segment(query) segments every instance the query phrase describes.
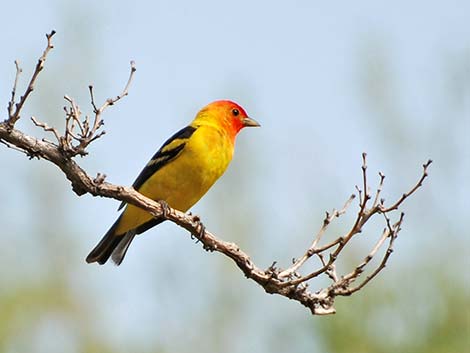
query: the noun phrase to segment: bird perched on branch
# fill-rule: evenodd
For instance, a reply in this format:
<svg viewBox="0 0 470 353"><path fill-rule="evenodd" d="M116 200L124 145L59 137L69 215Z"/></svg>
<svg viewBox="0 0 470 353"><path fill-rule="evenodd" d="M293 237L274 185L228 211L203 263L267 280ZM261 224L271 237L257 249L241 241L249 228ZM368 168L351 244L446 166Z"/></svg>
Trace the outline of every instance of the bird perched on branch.
<svg viewBox="0 0 470 353"><path fill-rule="evenodd" d="M256 121L250 118L242 107L232 101L221 100L211 103L202 109L191 123L168 139L147 164L134 182L133 187L143 195L157 201L163 201L173 208L186 212L199 200L226 170L233 156L236 136L244 127L256 127L260 126ZM125 208L120 216L96 246L86 258L87 263L97 262L102 265L111 257L115 265L120 265L134 237L159 224L166 219L156 218L149 213L133 205L124 203L118 209Z"/></svg>

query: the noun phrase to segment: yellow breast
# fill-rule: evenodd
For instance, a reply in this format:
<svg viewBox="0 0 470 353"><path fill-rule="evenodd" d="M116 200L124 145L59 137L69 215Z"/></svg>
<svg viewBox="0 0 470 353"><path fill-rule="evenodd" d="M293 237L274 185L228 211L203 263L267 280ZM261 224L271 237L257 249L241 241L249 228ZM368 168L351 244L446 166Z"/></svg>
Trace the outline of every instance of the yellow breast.
<svg viewBox="0 0 470 353"><path fill-rule="evenodd" d="M208 190L226 170L232 158L234 148L232 139L214 126L200 126L187 141L183 149L179 155L152 175L137 191L154 200L164 200L172 207L185 212L195 204ZM132 205L127 205L115 234L122 234L151 220L152 216L148 213Z"/></svg>

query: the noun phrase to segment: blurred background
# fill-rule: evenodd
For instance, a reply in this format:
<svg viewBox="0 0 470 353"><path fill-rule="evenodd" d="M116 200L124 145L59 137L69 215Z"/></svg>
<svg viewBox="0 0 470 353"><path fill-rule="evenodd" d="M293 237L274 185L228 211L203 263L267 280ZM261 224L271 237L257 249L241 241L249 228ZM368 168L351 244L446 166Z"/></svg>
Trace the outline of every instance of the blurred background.
<svg viewBox="0 0 470 353"><path fill-rule="evenodd" d="M120 93L128 77L130 59L137 61L137 72L128 97L104 113L106 135L91 145L88 157L76 160L92 175L105 172L112 183L130 185L150 157L169 136L190 121L201 107L216 99L229 98L240 103L263 127L241 132L234 160L226 174L192 210L201 216L206 226L221 238L238 243L263 268L275 261L285 267L309 245L327 210L340 207L361 181L361 152L368 151L371 186L376 187L380 170L387 174L384 197L391 202L411 187L421 174L421 164L429 158L435 160L424 187L404 205L405 221L388 266L377 279L355 296L337 299L337 315L313 318L306 309L281 297L271 296L244 277L231 261L221 255L207 253L189 239L187 232L170 223L152 229L134 243L121 267L86 265L83 259L117 217L117 201L86 196L77 197L57 167L0 146L0 353L47 352L325 352L464 352L469 346L470 328L469 223L470 215L470 3L466 1L323 2L319 1L133 1L19 1L3 3L0 37L0 101L4 120L15 72L13 61L18 58L24 70L20 83L21 93L46 43L44 33L57 30L53 49L17 127L38 137L43 135L28 119L32 115L63 130L64 93L76 98L85 114L91 112L87 86L93 83L98 102ZM379 234L384 222L380 219L366 228L344 257L339 269L344 272L360 261ZM348 214L332 226L328 240L347 230L357 211L355 203ZM324 278L312 282L311 289L326 285Z"/></svg>

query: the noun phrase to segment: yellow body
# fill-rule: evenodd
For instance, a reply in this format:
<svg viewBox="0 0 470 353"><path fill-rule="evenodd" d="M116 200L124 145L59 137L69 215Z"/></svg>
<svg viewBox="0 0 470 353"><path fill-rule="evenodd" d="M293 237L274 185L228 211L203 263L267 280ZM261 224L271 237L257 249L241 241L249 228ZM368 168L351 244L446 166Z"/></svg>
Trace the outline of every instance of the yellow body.
<svg viewBox="0 0 470 353"><path fill-rule="evenodd" d="M153 174L137 191L154 200L165 200L171 207L185 212L197 202L226 170L233 156L234 146L231 136L218 126L204 124L198 127L192 136L187 140L183 150L176 158ZM115 231L116 234L123 234L151 220L152 216L147 212L133 205L127 205L118 226ZM168 148L174 147L169 143Z"/></svg>

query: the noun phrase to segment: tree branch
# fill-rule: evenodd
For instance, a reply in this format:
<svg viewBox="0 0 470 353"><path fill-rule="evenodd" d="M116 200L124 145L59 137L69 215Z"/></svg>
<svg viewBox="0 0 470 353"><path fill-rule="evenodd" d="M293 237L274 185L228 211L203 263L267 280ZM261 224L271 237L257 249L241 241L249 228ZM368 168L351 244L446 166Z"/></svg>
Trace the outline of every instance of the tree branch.
<svg viewBox="0 0 470 353"><path fill-rule="evenodd" d="M50 34L46 34L47 42L46 48L40 58L39 58L34 71L25 92L18 103L15 103L15 97L19 75L21 74L22 70L19 66L18 61L15 61L16 73L14 85L12 91L12 96L10 101L8 105L8 110L9 116L6 122L9 128L13 128L13 127L16 122L20 117L20 113L27 99L31 93L34 89L34 85L40 72L43 70L45 61L48 54L51 49L53 49L53 46L51 42L52 38L56 32L53 29Z"/></svg>
<svg viewBox="0 0 470 353"><path fill-rule="evenodd" d="M71 183L73 191L78 195L90 194L94 196L108 197L135 205L147 211L155 217L167 219L183 228L200 241L205 250L219 252L232 259L246 277L261 285L267 293L280 295L296 301L308 308L312 314L323 315L335 313L334 305L336 297L352 295L363 288L384 269L393 250L393 246L402 225L404 214L400 213L397 221L393 225L390 220L390 215L398 210L405 200L419 189L427 176L431 160L423 164L423 172L417 183L387 208L380 196L384 184L385 174L379 173L380 178L373 202L369 209L368 204L372 197L368 183L366 153L362 154L362 190L356 186L358 198L358 213L352 226L346 234L339 236L324 245L320 244L331 223L337 218L345 214L355 198L354 194L350 196L341 209L327 212L322 225L304 254L289 267L284 269L275 267L276 263L264 270L254 264L248 255L235 244L223 241L205 228L198 216L184 213L161 204L142 195L130 187L120 186L105 182L105 175L100 173L94 178L90 177L72 158L78 155L85 156L89 145L105 133L99 129L103 126L102 115L106 108L116 103L128 94L129 88L136 70L133 62L128 80L121 94L113 98L107 99L99 108L95 102L93 86L89 86L90 99L94 116L92 120L87 116L82 120L80 107L72 98L64 96L68 106L64 107L65 115L65 130L62 136L57 129L32 117L33 124L53 134L57 143L37 139L14 128L23 107L43 67L48 53L52 48L51 39L55 32L53 30L47 37L47 46L39 60L25 92L17 104L15 100L16 91L21 69L16 61L16 74L11 97L7 107L8 118L0 124L0 142L8 147L16 149L26 154L30 158L45 159L58 166ZM339 276L336 270L336 263L351 239L363 231L363 227L372 216L382 214L385 220L386 226L375 244L361 262L349 273ZM389 240L380 264L361 282L353 287L373 258L385 244ZM325 274L332 282L329 286L312 291L308 288L312 279ZM321 267L304 275L299 272L314 254L320 259Z"/></svg>

